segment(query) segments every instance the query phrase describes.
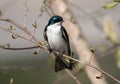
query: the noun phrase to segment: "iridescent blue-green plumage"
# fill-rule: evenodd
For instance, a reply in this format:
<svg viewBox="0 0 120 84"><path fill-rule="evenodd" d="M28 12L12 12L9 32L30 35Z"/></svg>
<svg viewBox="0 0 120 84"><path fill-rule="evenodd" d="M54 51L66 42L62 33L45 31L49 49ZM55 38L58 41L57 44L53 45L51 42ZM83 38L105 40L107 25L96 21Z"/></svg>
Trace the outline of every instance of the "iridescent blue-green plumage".
<svg viewBox="0 0 120 84"><path fill-rule="evenodd" d="M52 25L58 22L62 22L63 20L64 19L60 16L56 15L54 16L52 16L49 21L48 24L48 25Z"/></svg>

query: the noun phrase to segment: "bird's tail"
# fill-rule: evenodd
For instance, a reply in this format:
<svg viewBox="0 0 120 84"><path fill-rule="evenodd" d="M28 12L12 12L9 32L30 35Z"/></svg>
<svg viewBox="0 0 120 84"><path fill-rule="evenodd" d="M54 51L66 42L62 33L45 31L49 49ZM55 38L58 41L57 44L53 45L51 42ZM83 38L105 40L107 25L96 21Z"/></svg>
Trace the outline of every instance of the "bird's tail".
<svg viewBox="0 0 120 84"><path fill-rule="evenodd" d="M55 72L62 71L60 70L67 69L72 70L74 66L74 62L73 64L71 59L69 63L63 60L60 56L56 56L55 61ZM65 58L64 57L64 59L65 59Z"/></svg>

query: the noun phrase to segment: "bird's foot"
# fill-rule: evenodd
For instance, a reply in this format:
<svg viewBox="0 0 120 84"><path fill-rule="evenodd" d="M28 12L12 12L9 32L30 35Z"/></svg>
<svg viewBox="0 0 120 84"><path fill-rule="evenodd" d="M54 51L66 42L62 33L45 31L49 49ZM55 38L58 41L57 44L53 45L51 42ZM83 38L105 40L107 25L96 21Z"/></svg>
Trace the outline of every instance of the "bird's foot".
<svg viewBox="0 0 120 84"><path fill-rule="evenodd" d="M49 53L52 53L53 49L47 46Z"/></svg>
<svg viewBox="0 0 120 84"><path fill-rule="evenodd" d="M59 56L61 56L62 57L64 53L64 50L63 52L59 52Z"/></svg>

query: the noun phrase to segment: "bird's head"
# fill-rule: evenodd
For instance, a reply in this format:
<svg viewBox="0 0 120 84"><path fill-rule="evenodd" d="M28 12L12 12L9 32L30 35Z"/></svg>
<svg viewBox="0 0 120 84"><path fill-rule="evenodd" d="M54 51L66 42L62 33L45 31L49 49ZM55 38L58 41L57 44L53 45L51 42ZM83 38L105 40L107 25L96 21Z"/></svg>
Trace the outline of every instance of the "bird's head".
<svg viewBox="0 0 120 84"><path fill-rule="evenodd" d="M57 15L55 15L51 17L48 23L48 25L52 25L56 23L62 23L64 21L62 17Z"/></svg>

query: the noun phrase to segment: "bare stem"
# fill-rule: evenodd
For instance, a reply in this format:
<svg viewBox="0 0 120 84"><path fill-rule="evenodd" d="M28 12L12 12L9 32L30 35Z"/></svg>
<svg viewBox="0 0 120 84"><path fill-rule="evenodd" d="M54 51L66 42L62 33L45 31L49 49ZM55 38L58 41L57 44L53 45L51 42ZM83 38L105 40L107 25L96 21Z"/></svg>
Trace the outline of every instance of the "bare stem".
<svg viewBox="0 0 120 84"><path fill-rule="evenodd" d="M50 16L52 16L52 15L45 6L44 8L45 12Z"/></svg>
<svg viewBox="0 0 120 84"><path fill-rule="evenodd" d="M12 47L8 48L4 48L3 46L3 49L10 50L25 50L37 48L41 48L38 46L32 46L30 47L18 48L10 48Z"/></svg>
<svg viewBox="0 0 120 84"><path fill-rule="evenodd" d="M99 71L103 74L107 76L117 82L120 83L120 81L111 75L101 69L99 69L95 67L88 63L89 64L86 63L85 65L95 69ZM18 48L4 48L2 49L13 50L18 50L31 49L41 47L39 46L32 46L32 47ZM79 60L66 55L62 55L65 57L75 61L83 64L85 62L83 62ZM73 76L69 76L71 77L75 80L78 80L75 76L74 78L74 74ZM65 70L69 75L71 75L69 71ZM54 52L57 53L58 55L58 52ZM76 81L76 82L77 82L78 81ZM79 84L79 83L78 82L78 84Z"/></svg>
<svg viewBox="0 0 120 84"><path fill-rule="evenodd" d="M77 84L81 84L79 80L78 81L77 77L74 76L69 70L65 69L65 72L67 72L69 76L73 79L74 79Z"/></svg>
<svg viewBox="0 0 120 84"><path fill-rule="evenodd" d="M115 81L120 84L120 80L117 79L118 79L112 76L113 76L102 70L102 69L100 69L89 64L85 63L79 60L66 55L63 55L65 57L80 63L82 63L85 64L85 66L88 66L99 71L100 72L112 79ZM33 40L30 39L20 35L18 35L18 34L17 35L18 35L18 37L21 37L23 39L27 40L28 41L32 42L32 43L34 43L35 45L38 45L41 48L44 49L48 53L48 50L47 47L40 44L37 40L37 39L35 39L35 37L33 37ZM19 29L23 30L24 32L27 33L28 35L31 35L31 33L26 30L24 30L24 27L22 27L21 25L17 24L13 21L8 19L0 19L0 20L6 21L11 23L17 26ZM70 75L71 78L73 78L73 80L75 80L77 84L80 84L80 82L78 82L78 80L76 79L76 77L74 77L74 75L71 75L72 73L70 72L69 73L67 72ZM0 29L4 30L5 31L9 32L9 33L12 33L12 34L17 34L11 31L12 31L0 26ZM53 53L59 54L59 52L53 51ZM78 82L78 83L77 82Z"/></svg>
<svg viewBox="0 0 120 84"><path fill-rule="evenodd" d="M27 0L24 0L24 28L27 28L27 14L28 10L27 5Z"/></svg>
<svg viewBox="0 0 120 84"><path fill-rule="evenodd" d="M8 22L14 25L25 33L31 37L31 35L32 37L33 40L37 41L36 37L33 36L32 35L32 33L27 30L28 29L23 27L25 26L21 26L21 25L17 23L13 20L9 18L0 18L1 22L2 21Z"/></svg>

